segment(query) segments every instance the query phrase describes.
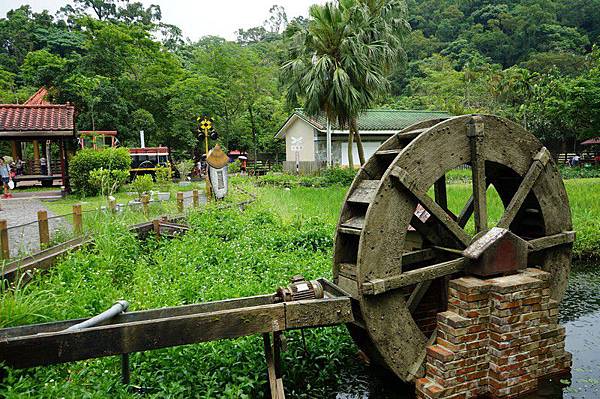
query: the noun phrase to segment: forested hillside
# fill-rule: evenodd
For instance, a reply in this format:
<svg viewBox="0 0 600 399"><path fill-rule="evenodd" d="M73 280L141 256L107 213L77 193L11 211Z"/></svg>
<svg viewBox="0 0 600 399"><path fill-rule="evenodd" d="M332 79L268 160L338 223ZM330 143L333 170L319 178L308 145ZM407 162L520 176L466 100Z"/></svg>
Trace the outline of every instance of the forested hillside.
<svg viewBox="0 0 600 399"><path fill-rule="evenodd" d="M47 12L35 13L26 5L11 11L0 22L0 102L11 103L22 102L41 85L49 86L53 102L72 102L78 109L77 125L81 129L117 129L124 145L137 145L137 131L144 128L151 144L169 145L181 156L188 156L195 143L195 117L205 112L214 115L223 143L229 148L253 149L255 132L259 152L275 155L282 146L271 138L296 104L287 104L279 67L287 60L290 36L306 22L302 17L289 21L282 7L277 6L265 11L266 20L262 26L238 31L238 41L230 42L218 37L206 37L194 43L186 39L178 27L162 23L160 7L119 0L75 0L54 15ZM526 125L543 139L583 138L600 133L600 51L593 46L600 41L600 0L529 0L525 1L407 0L408 20L412 29L404 38L405 53L391 72L391 91L377 102L384 107L437 109L460 113L477 111L499 113Z"/></svg>

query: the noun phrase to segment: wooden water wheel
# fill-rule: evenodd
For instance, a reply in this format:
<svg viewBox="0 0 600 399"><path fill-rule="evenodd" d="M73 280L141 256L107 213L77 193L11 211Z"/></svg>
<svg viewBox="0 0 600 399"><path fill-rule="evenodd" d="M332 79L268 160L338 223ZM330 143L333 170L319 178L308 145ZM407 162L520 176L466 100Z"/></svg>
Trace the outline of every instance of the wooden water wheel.
<svg viewBox="0 0 600 399"><path fill-rule="evenodd" d="M560 300L565 292L570 267L571 249L574 236L567 196L560 175L548 151L535 137L520 126L508 120L494 116L468 115L445 119L438 119L415 124L387 140L362 168L355 179L346 197L337 228L333 269L335 282L355 299L355 323L349 326L352 336L364 352L374 361L385 365L403 380L410 381L421 375L426 346L435 338L435 315L446 309L447 281L468 271L478 273L478 268L466 255L466 249L472 250L473 243L493 227L488 219L486 193L493 186L505 208L495 229L509 233L524 243L524 266L541 268L551 273L552 298ZM452 212L448 206L446 173L465 165L470 166L472 174L471 195L460 211ZM465 228L472 217L473 227ZM484 274L493 274L494 270L487 270Z"/></svg>

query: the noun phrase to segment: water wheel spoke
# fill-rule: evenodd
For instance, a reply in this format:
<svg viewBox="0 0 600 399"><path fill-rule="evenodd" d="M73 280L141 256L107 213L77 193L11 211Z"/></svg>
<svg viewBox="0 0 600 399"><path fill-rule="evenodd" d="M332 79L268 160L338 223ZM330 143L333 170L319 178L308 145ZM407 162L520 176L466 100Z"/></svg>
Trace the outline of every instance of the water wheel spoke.
<svg viewBox="0 0 600 399"><path fill-rule="evenodd" d="M446 182L446 176L444 175L434 183L434 197L436 202L447 212L449 212L448 207L447 195Z"/></svg>
<svg viewBox="0 0 600 399"><path fill-rule="evenodd" d="M550 153L544 146L534 157L530 167L514 195L511 200L497 226L504 228L508 228L511 224L519 211L525 200L550 159Z"/></svg>
<svg viewBox="0 0 600 399"><path fill-rule="evenodd" d="M401 274L381 279L376 279L370 280L362 284L362 291L363 295L378 295L396 289L453 274L463 270L468 262L464 256L459 258L447 261L405 272Z"/></svg>
<svg viewBox="0 0 600 399"><path fill-rule="evenodd" d="M536 252L551 248L562 245L567 244L573 243L575 239L575 231L566 231L561 233L534 239L528 241L529 252Z"/></svg>
<svg viewBox="0 0 600 399"><path fill-rule="evenodd" d="M474 197L472 194L471 196L467 201L465 205L459 214L457 219L457 223L463 228L465 227L472 214L474 210Z"/></svg>
<svg viewBox="0 0 600 399"><path fill-rule="evenodd" d="M428 280L420 282L416 285L407 301L406 306L412 314L416 309L421 301L423 297L429 288L431 284L432 280Z"/></svg>
<svg viewBox="0 0 600 399"><path fill-rule="evenodd" d="M469 245L471 238L465 231L442 207L427 195L427 194L416 189L416 185L412 179L404 169L398 167L394 167L391 172L391 176L395 177L402 187L410 192L415 199L420 203L427 212L437 220L440 225L452 235L461 246L465 247Z"/></svg>
<svg viewBox="0 0 600 399"><path fill-rule="evenodd" d="M484 128L483 123L480 117L473 117L468 127L468 134L470 142L472 178L473 194L473 209L474 213L475 229L477 233L488 230L487 202L486 195L487 188L485 170L485 156L482 149L484 134Z"/></svg>

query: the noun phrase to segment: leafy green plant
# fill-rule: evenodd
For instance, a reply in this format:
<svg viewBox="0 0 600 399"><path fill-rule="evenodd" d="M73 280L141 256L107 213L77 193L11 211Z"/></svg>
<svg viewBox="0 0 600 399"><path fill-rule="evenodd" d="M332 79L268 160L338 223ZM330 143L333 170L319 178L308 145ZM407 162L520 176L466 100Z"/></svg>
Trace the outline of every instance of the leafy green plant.
<svg viewBox="0 0 600 399"><path fill-rule="evenodd" d="M179 173L181 180L185 180L187 177L192 171L194 167L194 161L192 160L185 160L178 162L176 165L177 170Z"/></svg>
<svg viewBox="0 0 600 399"><path fill-rule="evenodd" d="M110 196L117 192L127 180L129 177L129 171L117 169L112 170L101 168L90 171L89 184L103 196Z"/></svg>
<svg viewBox="0 0 600 399"><path fill-rule="evenodd" d="M142 175L138 175L134 180L131 185L132 189L137 192L139 199L145 194L150 192L154 184L151 175L144 174Z"/></svg>
<svg viewBox="0 0 600 399"><path fill-rule="evenodd" d="M228 165L228 169L229 173L239 173L241 169L241 161L238 159L236 159L236 160Z"/></svg>
<svg viewBox="0 0 600 399"><path fill-rule="evenodd" d="M171 168L167 167L158 167L155 174L156 178L156 182L160 189L164 192L168 192L172 183L172 172Z"/></svg>
<svg viewBox="0 0 600 399"><path fill-rule="evenodd" d="M69 165L69 175L73 191L83 196L90 196L98 194L101 190L100 186L96 185L90 178L90 173L94 170L102 169L111 170L119 170L129 172L131 164L131 158L126 148L109 148L100 151L89 149L79 150L71 159Z"/></svg>

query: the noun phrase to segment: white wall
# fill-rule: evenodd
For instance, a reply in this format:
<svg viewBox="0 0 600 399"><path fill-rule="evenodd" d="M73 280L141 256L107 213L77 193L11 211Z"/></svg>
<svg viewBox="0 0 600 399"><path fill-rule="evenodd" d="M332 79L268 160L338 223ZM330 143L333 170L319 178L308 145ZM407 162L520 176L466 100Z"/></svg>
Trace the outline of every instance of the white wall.
<svg viewBox="0 0 600 399"><path fill-rule="evenodd" d="M300 162L315 161L314 136L313 127L302 119L297 118L288 128L285 134L286 144L286 161L295 162L298 153ZM298 146L302 147L300 151L295 151Z"/></svg>
<svg viewBox="0 0 600 399"><path fill-rule="evenodd" d="M381 146L382 142L378 141L365 141L365 136L362 137L363 143L363 147L365 156L365 160L368 160L377 150ZM341 145L342 149L341 153L342 157L342 166L349 166L348 157L348 142L342 142ZM359 163L359 159L358 150L355 142L353 142L353 160L356 167Z"/></svg>

